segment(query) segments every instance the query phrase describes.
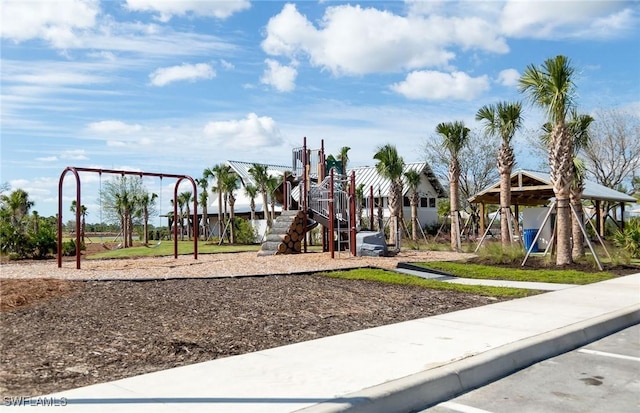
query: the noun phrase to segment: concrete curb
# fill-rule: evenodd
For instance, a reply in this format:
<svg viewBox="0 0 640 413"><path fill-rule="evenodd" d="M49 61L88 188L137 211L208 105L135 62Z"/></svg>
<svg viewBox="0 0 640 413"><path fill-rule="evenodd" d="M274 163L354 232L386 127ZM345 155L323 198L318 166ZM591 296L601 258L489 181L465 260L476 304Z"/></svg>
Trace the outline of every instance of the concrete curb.
<svg viewBox="0 0 640 413"><path fill-rule="evenodd" d="M575 349L629 327L640 323L640 304L613 312L507 345L437 368L428 370L353 393L300 410L305 413L352 412L382 413L392 412L410 412L425 408L447 400L516 372L533 364Z"/></svg>

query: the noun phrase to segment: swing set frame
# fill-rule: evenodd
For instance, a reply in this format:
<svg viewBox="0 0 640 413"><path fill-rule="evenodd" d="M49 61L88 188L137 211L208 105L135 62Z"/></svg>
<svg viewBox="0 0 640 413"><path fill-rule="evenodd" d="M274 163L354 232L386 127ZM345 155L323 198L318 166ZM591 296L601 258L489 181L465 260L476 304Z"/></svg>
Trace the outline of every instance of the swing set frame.
<svg viewBox="0 0 640 413"><path fill-rule="evenodd" d="M57 242L57 264L58 268L62 268L62 232L63 210L63 185L66 175L70 172L75 176L76 184L76 205L81 206L81 183L79 172L85 172L103 174L113 174L122 176L129 175L141 177L146 176L164 178L172 178L177 180L174 187L174 217L178 217L178 205L177 201L179 184L184 180L191 182L194 191L193 206L193 232L197 235L198 225L197 198L198 200L197 187L195 180L191 177L187 175L135 171L92 168L76 167L68 166L62 172L59 179L58 196ZM81 254L80 247L81 243L80 234L81 230L80 225L81 220L80 206L76 210L76 269L81 269ZM174 243L174 258L178 259L178 242L177 225L174 221L173 235ZM193 256L197 261L198 251L198 235L194 237L194 252Z"/></svg>

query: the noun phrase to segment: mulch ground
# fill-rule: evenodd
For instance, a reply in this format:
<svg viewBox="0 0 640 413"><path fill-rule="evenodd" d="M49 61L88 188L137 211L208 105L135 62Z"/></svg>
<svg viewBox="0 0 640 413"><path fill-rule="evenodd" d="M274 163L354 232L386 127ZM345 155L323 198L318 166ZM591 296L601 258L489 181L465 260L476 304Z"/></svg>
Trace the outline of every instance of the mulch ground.
<svg viewBox="0 0 640 413"><path fill-rule="evenodd" d="M461 293L391 285L374 282L343 280L311 275L292 275L243 278L211 279L191 279L135 282L121 281L7 280L1 280L0 345L0 395L35 396L183 365L225 357L367 328L449 312L496 302L493 298Z"/></svg>

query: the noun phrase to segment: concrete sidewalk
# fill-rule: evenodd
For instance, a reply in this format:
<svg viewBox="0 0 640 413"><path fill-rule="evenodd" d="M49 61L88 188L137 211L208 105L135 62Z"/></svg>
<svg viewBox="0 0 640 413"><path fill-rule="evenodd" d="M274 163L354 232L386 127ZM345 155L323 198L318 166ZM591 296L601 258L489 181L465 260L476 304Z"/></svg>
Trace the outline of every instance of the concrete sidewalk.
<svg viewBox="0 0 640 413"><path fill-rule="evenodd" d="M640 273L598 283L565 289L525 298L291 345L177 368L49 395L56 399L65 398L66 407L41 407L35 411L98 412L289 412L300 410L311 412L355 411L362 412L396 412L411 411L449 399L460 393L482 385L534 363L575 348L640 322ZM20 409L2 406L1 411L15 411Z"/></svg>

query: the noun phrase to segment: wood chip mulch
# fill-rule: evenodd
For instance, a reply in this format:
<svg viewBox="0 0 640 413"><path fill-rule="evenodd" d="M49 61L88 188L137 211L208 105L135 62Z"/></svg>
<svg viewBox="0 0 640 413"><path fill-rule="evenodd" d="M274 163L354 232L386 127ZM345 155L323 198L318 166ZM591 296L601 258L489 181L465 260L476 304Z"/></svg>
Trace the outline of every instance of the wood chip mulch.
<svg viewBox="0 0 640 413"><path fill-rule="evenodd" d="M143 281L78 281L55 279L3 279L0 285L2 296L0 318L0 396L36 396L178 366L220 358L318 338L493 303L496 299L468 294L370 282L335 279L316 275L289 275L244 278L149 280Z"/></svg>

